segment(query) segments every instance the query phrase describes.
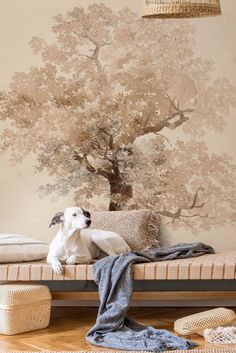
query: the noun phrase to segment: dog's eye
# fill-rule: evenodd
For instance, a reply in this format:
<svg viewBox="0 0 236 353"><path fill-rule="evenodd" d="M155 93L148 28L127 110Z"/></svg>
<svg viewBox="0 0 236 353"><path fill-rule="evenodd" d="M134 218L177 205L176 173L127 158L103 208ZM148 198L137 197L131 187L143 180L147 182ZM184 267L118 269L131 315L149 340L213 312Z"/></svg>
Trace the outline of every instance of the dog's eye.
<svg viewBox="0 0 236 353"><path fill-rule="evenodd" d="M75 213L71 216L76 217L78 215Z"/></svg>
<svg viewBox="0 0 236 353"><path fill-rule="evenodd" d="M86 211L83 210L83 213L85 217L90 218L91 217L90 212Z"/></svg>

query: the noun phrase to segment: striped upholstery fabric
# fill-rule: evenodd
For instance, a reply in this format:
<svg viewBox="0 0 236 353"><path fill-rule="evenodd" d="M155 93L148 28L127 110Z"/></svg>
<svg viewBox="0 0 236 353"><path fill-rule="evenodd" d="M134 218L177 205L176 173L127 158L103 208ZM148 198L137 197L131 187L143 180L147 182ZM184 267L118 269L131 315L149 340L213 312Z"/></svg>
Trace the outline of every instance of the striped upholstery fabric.
<svg viewBox="0 0 236 353"><path fill-rule="evenodd" d="M45 259L47 255L48 251L48 244L36 239L31 238L27 236L18 234L4 233L6 234L0 234L0 263L6 263L10 262L12 263L33 261Z"/></svg>
<svg viewBox="0 0 236 353"><path fill-rule="evenodd" d="M135 264L133 265L134 279L139 280L188 280L197 280L232 279L236 279L236 251L230 251L209 255L205 255L195 258L159 262ZM0 264L0 281L28 281L51 280L92 280L92 265L68 265L64 266L65 271L63 275L58 275L52 272L51 266L44 262L36 262L32 263L8 264Z"/></svg>

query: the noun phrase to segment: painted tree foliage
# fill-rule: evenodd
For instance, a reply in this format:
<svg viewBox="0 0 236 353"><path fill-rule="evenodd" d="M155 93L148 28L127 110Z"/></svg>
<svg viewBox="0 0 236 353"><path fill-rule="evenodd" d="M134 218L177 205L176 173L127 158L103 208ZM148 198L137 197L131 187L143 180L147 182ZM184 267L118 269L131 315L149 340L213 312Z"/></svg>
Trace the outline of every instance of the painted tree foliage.
<svg viewBox="0 0 236 353"><path fill-rule="evenodd" d="M233 222L235 218L235 167L228 156L211 154L204 142L204 131L211 129L218 133L223 133L229 111L236 106L234 89L225 78L210 82L212 63L193 56L194 28L186 21L152 21L141 19L127 8L115 13L103 4L93 4L86 9L76 8L65 14L57 14L52 30L55 36L55 42L51 44L40 38L33 37L30 43L32 50L43 58L41 67L31 67L27 72L14 74L8 91L0 94L0 118L5 127L1 137L1 151L10 153L12 163L18 163L30 152L37 156L36 172L46 170L54 179L56 183L40 186L42 193L64 195L74 190L76 200L88 205L93 203L97 196L109 203L109 210L131 209L151 207L160 213L170 224L196 229L209 229L213 226Z"/></svg>

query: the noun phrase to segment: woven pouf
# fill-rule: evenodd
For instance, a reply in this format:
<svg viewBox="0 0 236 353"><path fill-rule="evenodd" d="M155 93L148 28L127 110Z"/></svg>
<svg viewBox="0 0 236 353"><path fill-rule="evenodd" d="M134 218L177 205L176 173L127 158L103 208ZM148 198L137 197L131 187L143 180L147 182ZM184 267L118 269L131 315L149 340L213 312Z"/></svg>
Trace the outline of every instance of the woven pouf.
<svg viewBox="0 0 236 353"><path fill-rule="evenodd" d="M236 315L234 311L226 308L218 308L210 310L184 317L175 321L174 326L174 330L178 333L182 335L190 335L196 333L203 335L204 329L209 328L213 328L229 324L236 319Z"/></svg>
<svg viewBox="0 0 236 353"><path fill-rule="evenodd" d="M0 284L0 334L13 335L20 333L41 329L49 326L51 306L51 295L49 289L45 285L23 284L9 284Z"/></svg>

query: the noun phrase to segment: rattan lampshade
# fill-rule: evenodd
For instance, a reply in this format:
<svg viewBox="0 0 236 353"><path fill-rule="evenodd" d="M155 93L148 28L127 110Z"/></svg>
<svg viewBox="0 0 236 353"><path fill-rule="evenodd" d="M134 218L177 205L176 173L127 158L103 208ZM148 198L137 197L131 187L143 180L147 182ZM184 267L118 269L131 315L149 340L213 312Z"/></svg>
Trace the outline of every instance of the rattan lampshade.
<svg viewBox="0 0 236 353"><path fill-rule="evenodd" d="M220 0L144 0L142 12L142 17L147 18L187 18L204 17L221 15Z"/></svg>

